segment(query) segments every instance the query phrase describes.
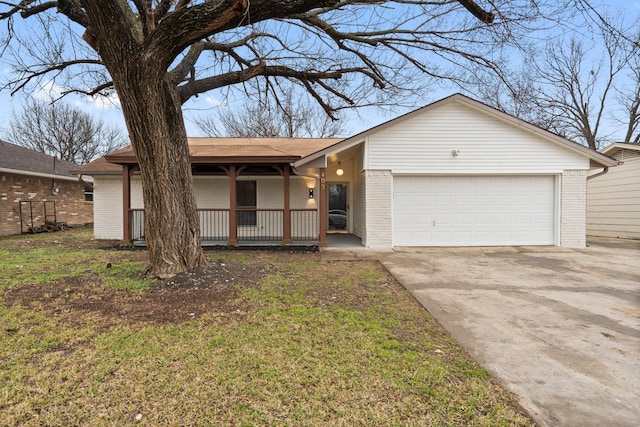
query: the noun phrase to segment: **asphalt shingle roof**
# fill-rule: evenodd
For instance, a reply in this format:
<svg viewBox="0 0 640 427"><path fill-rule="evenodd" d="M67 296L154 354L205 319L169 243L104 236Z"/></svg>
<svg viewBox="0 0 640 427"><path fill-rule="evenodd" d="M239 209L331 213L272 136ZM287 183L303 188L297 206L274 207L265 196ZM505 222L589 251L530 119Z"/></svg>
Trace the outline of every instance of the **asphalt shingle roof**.
<svg viewBox="0 0 640 427"><path fill-rule="evenodd" d="M63 176L67 177L73 175L70 171L78 168L78 165L68 161L56 159L54 157L1 140L0 141L0 168L11 169L19 171Z"/></svg>
<svg viewBox="0 0 640 427"><path fill-rule="evenodd" d="M284 157L300 158L341 141L340 138L237 138L222 137L217 138L202 137L188 138L190 153L194 162L201 158L213 161L217 158L249 157L258 158L264 158L267 162L271 158ZM95 174L117 173L122 170L120 165L110 163L103 157L83 166L74 168L77 172L90 175ZM128 159L135 158L132 147L128 146L106 155L112 159Z"/></svg>

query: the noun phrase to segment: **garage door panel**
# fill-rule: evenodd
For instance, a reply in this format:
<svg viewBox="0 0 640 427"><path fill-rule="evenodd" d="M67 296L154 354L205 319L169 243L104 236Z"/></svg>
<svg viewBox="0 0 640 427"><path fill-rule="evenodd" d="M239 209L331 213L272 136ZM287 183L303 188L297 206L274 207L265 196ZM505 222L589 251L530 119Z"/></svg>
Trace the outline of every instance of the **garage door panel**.
<svg viewBox="0 0 640 427"><path fill-rule="evenodd" d="M490 225L492 224L491 215L492 214L486 213L482 213L476 212L472 214L474 217L474 223L475 225L480 227Z"/></svg>
<svg viewBox="0 0 640 427"><path fill-rule="evenodd" d="M473 215L469 213L457 213L455 214L454 215L454 221L455 223L460 225L461 226L468 226L472 227L473 225Z"/></svg>
<svg viewBox="0 0 640 427"><path fill-rule="evenodd" d="M424 213L417 213L413 215L413 221L415 224L422 225L431 225L432 222L431 215ZM406 224L410 227L411 223Z"/></svg>
<svg viewBox="0 0 640 427"><path fill-rule="evenodd" d="M511 200L509 196L505 194L496 194L493 199L495 207L496 206L510 206L511 204Z"/></svg>
<svg viewBox="0 0 640 427"><path fill-rule="evenodd" d="M431 246L532 245L536 244L545 245L554 243L554 176L477 176L473 177L394 177L394 246Z"/></svg>
<svg viewBox="0 0 640 427"><path fill-rule="evenodd" d="M458 207L471 207L472 205L473 199L471 195L456 195L454 201L455 206Z"/></svg>
<svg viewBox="0 0 640 427"><path fill-rule="evenodd" d="M509 223L512 219L512 215L507 213L500 213L492 215L492 219L491 224L494 225L499 225Z"/></svg>

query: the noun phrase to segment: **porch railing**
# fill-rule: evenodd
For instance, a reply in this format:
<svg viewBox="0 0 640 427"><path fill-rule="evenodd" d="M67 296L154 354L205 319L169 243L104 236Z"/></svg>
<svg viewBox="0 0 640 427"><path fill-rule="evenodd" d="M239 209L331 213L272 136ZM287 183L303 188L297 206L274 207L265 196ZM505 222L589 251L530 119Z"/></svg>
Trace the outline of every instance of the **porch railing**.
<svg viewBox="0 0 640 427"><path fill-rule="evenodd" d="M292 241L313 241L318 240L319 234L319 219L317 210L313 209L291 209L291 233Z"/></svg>
<svg viewBox="0 0 640 427"><path fill-rule="evenodd" d="M206 242L218 241L219 242L227 242L229 238L229 209L198 209L200 224L200 233L201 241Z"/></svg>
<svg viewBox="0 0 640 427"><path fill-rule="evenodd" d="M284 209L261 209L239 208L236 210L237 220L237 236L239 242L277 242L284 240ZM229 225L230 209L198 209L202 242L226 244L229 240ZM317 241L319 235L318 212L314 209L292 209L290 213L291 223L291 239L293 243L302 242ZM144 241L144 209L130 209L130 218L131 236L133 241Z"/></svg>

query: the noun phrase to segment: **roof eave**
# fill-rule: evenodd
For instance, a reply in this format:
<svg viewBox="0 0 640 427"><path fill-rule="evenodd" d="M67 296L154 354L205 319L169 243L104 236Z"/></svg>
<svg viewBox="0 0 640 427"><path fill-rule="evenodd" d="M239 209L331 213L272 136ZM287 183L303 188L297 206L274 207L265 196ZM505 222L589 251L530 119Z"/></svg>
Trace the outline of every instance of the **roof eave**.
<svg viewBox="0 0 640 427"><path fill-rule="evenodd" d="M301 158L301 156L201 156L195 156L191 158L191 164L263 164L278 163L283 164L288 163L292 163ZM105 159L110 163L122 165L133 165L138 164L137 158L129 156L105 156Z"/></svg>
<svg viewBox="0 0 640 427"><path fill-rule="evenodd" d="M0 168L0 172L21 175L25 175L43 178L47 178L60 180L73 181L79 181L79 178L77 176L63 175L52 174L36 172L6 168Z"/></svg>

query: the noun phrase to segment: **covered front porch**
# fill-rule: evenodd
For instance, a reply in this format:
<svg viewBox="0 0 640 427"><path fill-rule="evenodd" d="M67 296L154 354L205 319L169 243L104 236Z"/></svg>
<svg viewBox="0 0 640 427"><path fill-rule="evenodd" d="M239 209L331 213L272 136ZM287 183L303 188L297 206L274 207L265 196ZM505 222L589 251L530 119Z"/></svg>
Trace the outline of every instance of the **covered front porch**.
<svg viewBox="0 0 640 427"><path fill-rule="evenodd" d="M320 157L311 164L296 165L304 156L334 145L338 139L240 138L190 138L191 166L199 220L202 246L267 246L290 245L327 247L327 234L336 233L360 235L364 222L361 217L363 188L355 177L357 169L361 168L361 150L352 149ZM118 181L107 176L107 165L99 180L104 201L98 200L102 204L109 199L109 194L121 194L122 205L120 218L123 242L145 246L145 209L142 192L142 182L136 156L130 146L104 157L107 164L121 166ZM103 221L102 235L109 233L107 226L117 227L117 221ZM110 183L121 181L120 189L116 190Z"/></svg>
<svg viewBox="0 0 640 427"><path fill-rule="evenodd" d="M276 245L312 245L325 246L328 216L319 214L327 211L327 193L322 180L325 170L319 170L317 176L312 175L296 176L288 163L274 164L259 164L194 165L193 170L200 225L200 236L203 246ZM123 165L124 241L138 245L145 245L145 207L139 207L141 195L132 195L132 180L136 181L137 165ZM140 192L138 187L134 192Z"/></svg>
<svg viewBox="0 0 640 427"><path fill-rule="evenodd" d="M291 209L287 215L284 209L254 209L242 208L233 213L231 209L198 209L200 221L201 241L203 246L215 246L238 245L256 246L289 245L300 246L319 245L321 242L318 209ZM135 245L144 245L144 209L130 209L131 242ZM251 218L255 217L255 225L239 225ZM285 219L289 216L289 226L285 227ZM235 224L229 219L233 216L236 220ZM235 233L235 243L230 239ZM285 233L288 227L290 233Z"/></svg>

